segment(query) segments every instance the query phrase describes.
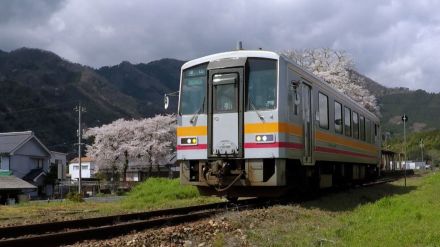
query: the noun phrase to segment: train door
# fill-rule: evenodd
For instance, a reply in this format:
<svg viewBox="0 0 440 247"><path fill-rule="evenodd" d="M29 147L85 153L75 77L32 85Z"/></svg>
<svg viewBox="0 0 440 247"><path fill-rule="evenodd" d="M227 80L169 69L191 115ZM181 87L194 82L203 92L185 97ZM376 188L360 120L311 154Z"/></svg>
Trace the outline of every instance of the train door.
<svg viewBox="0 0 440 247"><path fill-rule="evenodd" d="M208 157L243 157L243 147L242 143L243 139L243 75L243 69L218 69L209 71L208 106Z"/></svg>
<svg viewBox="0 0 440 247"><path fill-rule="evenodd" d="M303 164L311 164L312 162L313 141L313 137L312 128L313 128L312 121L312 103L311 86L305 83L303 83L302 91L303 107L303 118L304 140L304 151Z"/></svg>

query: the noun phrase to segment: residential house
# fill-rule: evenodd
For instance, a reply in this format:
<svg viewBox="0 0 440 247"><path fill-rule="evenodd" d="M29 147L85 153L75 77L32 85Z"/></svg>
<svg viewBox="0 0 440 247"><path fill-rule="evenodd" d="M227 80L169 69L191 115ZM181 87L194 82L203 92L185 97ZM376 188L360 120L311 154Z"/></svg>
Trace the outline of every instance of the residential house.
<svg viewBox="0 0 440 247"><path fill-rule="evenodd" d="M18 132L0 133L0 170L9 171L12 175L20 179L24 180L37 187L38 191L30 192L29 195L33 197L51 195L52 191L51 190L52 186L48 186L45 182L45 178L49 170L51 156L51 152L47 148L34 134L32 131L26 131L22 132Z"/></svg>
<svg viewBox="0 0 440 247"><path fill-rule="evenodd" d="M90 157L82 157L81 160L81 178L93 178L97 171L97 166L96 168L95 161ZM80 159L76 158L69 162L69 175L70 173L71 180L78 180L79 178L79 160Z"/></svg>
<svg viewBox="0 0 440 247"><path fill-rule="evenodd" d="M126 181L143 181L150 177L164 177L173 178L178 176L180 170L176 164L176 156L175 152L166 158L167 162L157 165L151 165L144 162L140 160L133 161L129 161L129 164L126 175Z"/></svg>

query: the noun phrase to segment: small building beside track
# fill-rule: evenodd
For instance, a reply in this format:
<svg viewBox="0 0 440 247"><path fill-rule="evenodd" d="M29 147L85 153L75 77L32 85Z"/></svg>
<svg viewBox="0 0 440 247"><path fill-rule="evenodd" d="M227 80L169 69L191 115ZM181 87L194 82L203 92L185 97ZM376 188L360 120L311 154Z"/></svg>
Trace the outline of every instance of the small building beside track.
<svg viewBox="0 0 440 247"><path fill-rule="evenodd" d="M0 174L0 204L14 204L17 202L24 201L29 199L27 193L37 190L37 187L15 176L11 175L11 173L3 170Z"/></svg>

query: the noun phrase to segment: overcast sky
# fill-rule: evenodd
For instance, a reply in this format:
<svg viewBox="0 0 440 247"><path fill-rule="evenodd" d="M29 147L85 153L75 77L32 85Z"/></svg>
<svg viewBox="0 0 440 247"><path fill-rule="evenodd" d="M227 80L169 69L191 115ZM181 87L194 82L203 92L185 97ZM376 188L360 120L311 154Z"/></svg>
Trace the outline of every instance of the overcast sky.
<svg viewBox="0 0 440 247"><path fill-rule="evenodd" d="M291 48L314 48L327 47L349 52L353 57L359 71L386 86L402 86L414 89L420 88L433 92L440 92L440 1L408 0L350 0L315 1L309 0L260 0L222 0L177 0L173 1L123 0L5 0L0 2L0 49L6 51L14 50L22 46L50 50L71 61L95 67L118 64L125 59L133 63L146 62L166 57L187 60L214 53L234 49L238 40L242 40L246 49L262 48L268 50L278 51Z"/></svg>

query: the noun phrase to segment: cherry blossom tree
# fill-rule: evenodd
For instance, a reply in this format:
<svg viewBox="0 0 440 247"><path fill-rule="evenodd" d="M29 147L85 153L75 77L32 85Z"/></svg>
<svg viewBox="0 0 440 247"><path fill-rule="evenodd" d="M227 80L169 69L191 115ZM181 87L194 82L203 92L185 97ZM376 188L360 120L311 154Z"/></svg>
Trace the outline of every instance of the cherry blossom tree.
<svg viewBox="0 0 440 247"><path fill-rule="evenodd" d="M288 50L280 52L281 54L286 56L301 66L312 72L313 74L327 82L338 90L349 96L355 101L359 103L372 112L378 115L380 115L376 97L370 93L367 89L360 86L363 78L356 73L352 73L355 69L354 62L350 55L343 51L334 50L327 48L319 48L321 49Z"/></svg>
<svg viewBox="0 0 440 247"><path fill-rule="evenodd" d="M153 165L157 165L158 170L160 165L166 164L175 150L176 142L175 130L176 126L176 119L175 115L156 115L155 117L137 120L129 120L119 119L109 124L98 127L91 128L86 131L84 136L87 138L93 138L93 143L87 146L87 154L95 159L99 169L110 169L112 172L121 170L124 182L126 179L126 173L129 166L133 161L138 161L149 166L149 175L151 175Z"/></svg>

